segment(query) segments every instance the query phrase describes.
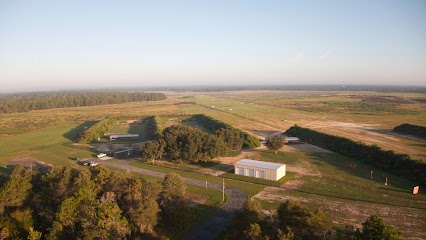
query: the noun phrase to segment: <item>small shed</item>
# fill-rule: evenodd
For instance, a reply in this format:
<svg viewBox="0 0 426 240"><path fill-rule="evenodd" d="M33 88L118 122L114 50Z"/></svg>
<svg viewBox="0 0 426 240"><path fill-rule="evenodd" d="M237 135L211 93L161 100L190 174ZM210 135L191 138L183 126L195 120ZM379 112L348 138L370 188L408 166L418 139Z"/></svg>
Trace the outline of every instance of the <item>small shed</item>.
<svg viewBox="0 0 426 240"><path fill-rule="evenodd" d="M114 152L114 158L121 158L129 156L133 154L134 154L134 150L132 149L127 149L125 150Z"/></svg>
<svg viewBox="0 0 426 240"><path fill-rule="evenodd" d="M289 143L292 142L300 142L300 139L297 137L285 137L285 141Z"/></svg>
<svg viewBox="0 0 426 240"><path fill-rule="evenodd" d="M139 138L139 134L130 134L126 135L110 135L109 137L110 141L119 140L137 140Z"/></svg>
<svg viewBox="0 0 426 240"><path fill-rule="evenodd" d="M234 173L238 175L248 176L258 178L277 181L286 175L286 165L284 164L275 163L260 161L245 159L236 162L234 168Z"/></svg>

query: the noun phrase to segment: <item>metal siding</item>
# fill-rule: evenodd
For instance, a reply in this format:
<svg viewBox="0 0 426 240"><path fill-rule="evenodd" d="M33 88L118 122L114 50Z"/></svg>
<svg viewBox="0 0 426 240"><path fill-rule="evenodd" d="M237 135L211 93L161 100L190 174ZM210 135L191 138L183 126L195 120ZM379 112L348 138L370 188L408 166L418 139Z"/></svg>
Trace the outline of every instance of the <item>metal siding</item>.
<svg viewBox="0 0 426 240"><path fill-rule="evenodd" d="M255 174L254 177L257 177L257 172L255 171L264 171L264 179L276 181L280 179L281 177L285 176L286 166L286 165L283 166L276 170L263 168L257 167L253 167L242 165L237 164L235 165L234 166L234 173L237 174L238 172L238 168L240 168L244 169L244 176L249 176L249 169L253 170Z"/></svg>

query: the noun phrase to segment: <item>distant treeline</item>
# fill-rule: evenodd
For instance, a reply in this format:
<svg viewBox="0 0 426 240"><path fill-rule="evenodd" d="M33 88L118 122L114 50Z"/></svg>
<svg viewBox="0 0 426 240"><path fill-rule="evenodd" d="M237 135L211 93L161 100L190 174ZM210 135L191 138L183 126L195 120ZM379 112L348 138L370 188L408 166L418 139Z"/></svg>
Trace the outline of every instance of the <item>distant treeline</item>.
<svg viewBox="0 0 426 240"><path fill-rule="evenodd" d="M113 117L107 117L81 133L77 138L76 142L81 143L89 143L95 141L99 140L98 139L103 137L105 133L106 133L115 125L116 121L117 120Z"/></svg>
<svg viewBox="0 0 426 240"><path fill-rule="evenodd" d="M361 142L356 142L350 139L344 137L340 137L319 132L310 129L297 126L294 126L286 131L287 134L299 137L303 141L308 141L312 144L341 154L353 158L355 158L361 161L386 171L412 180L421 185L426 186L426 164L418 160L411 159L410 155L404 154L398 154L391 150L387 151L382 149L376 145L367 145Z"/></svg>
<svg viewBox="0 0 426 240"><path fill-rule="evenodd" d="M73 94L67 93L47 95L49 94L34 94L12 95L0 98L0 113L9 113L56 108L76 107L85 106L90 106L112 104L116 104L130 102L153 101L163 100L167 97L162 93L142 93L81 93Z"/></svg>
<svg viewBox="0 0 426 240"><path fill-rule="evenodd" d="M221 121L212 118L203 114L193 115L192 119L196 120L197 122L201 124L207 129L212 132L214 132L220 129L227 129L236 130L240 135L243 139L243 147L246 148L255 148L261 146L259 139L242 130L235 128L231 125Z"/></svg>
<svg viewBox="0 0 426 240"><path fill-rule="evenodd" d="M393 131L400 133L407 134L423 138L426 138L426 127L414 125L408 124L403 124L394 128Z"/></svg>
<svg viewBox="0 0 426 240"><path fill-rule="evenodd" d="M138 91L162 91L185 92L219 92L230 91L253 90L266 90L289 91L356 91L362 91L385 92L405 92L422 93L426 93L426 87L416 86L386 86L354 85L287 85L272 85L266 86L202 86L192 87L188 86L178 87L158 87L138 89Z"/></svg>

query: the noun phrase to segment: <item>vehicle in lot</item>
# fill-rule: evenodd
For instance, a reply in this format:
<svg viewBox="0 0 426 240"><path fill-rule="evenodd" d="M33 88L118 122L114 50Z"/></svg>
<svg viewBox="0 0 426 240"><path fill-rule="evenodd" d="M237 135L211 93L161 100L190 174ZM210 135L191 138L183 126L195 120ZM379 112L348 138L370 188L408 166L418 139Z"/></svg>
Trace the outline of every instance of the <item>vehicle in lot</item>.
<svg viewBox="0 0 426 240"><path fill-rule="evenodd" d="M86 161L82 164L85 166L96 166L99 164L97 162L91 161Z"/></svg>
<svg viewBox="0 0 426 240"><path fill-rule="evenodd" d="M105 153L101 153L97 155L98 158L102 158L106 156L106 154Z"/></svg>

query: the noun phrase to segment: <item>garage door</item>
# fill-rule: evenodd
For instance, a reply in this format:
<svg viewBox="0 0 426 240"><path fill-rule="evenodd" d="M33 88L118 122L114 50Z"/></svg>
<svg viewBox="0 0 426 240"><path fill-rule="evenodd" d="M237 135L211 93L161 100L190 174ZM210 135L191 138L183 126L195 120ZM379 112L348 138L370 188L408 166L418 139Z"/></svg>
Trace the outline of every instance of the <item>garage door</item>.
<svg viewBox="0 0 426 240"><path fill-rule="evenodd" d="M237 173L236 174L240 175L244 175L244 168L237 168Z"/></svg>
<svg viewBox="0 0 426 240"><path fill-rule="evenodd" d="M252 169L248 169L248 176L253 177L254 177L254 170Z"/></svg>
<svg viewBox="0 0 426 240"><path fill-rule="evenodd" d="M261 170L257 171L257 177L260 178L264 179L264 171L259 171Z"/></svg>

